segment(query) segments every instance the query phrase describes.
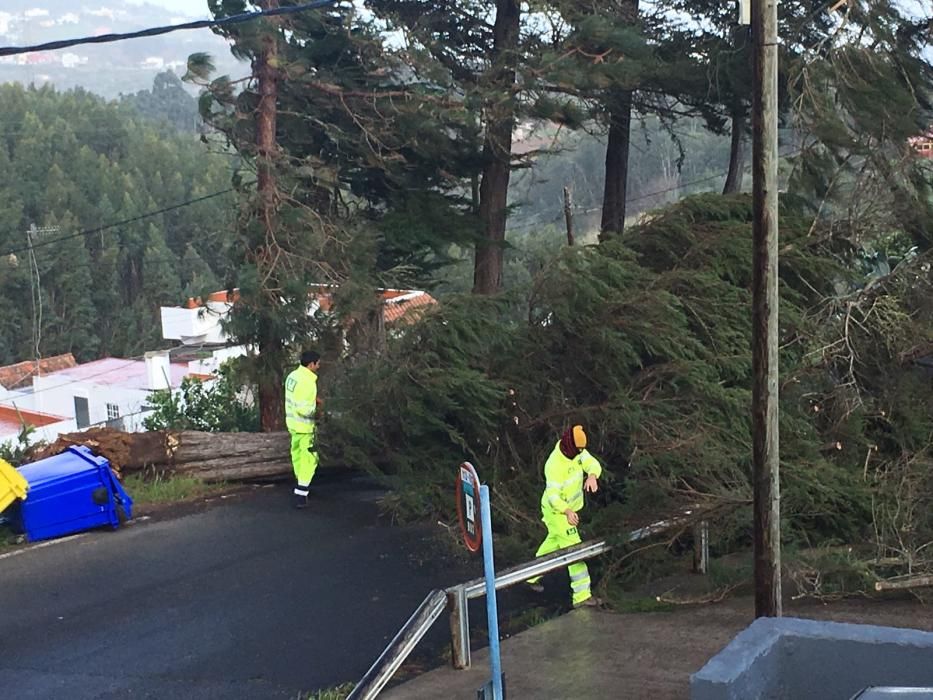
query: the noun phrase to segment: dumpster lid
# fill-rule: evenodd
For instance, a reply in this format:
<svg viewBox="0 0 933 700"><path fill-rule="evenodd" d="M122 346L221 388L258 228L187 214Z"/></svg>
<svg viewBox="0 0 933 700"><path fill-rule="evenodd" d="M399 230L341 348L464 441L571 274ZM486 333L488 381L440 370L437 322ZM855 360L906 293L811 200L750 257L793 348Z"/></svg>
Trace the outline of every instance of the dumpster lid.
<svg viewBox="0 0 933 700"><path fill-rule="evenodd" d="M106 458L95 456L87 446L70 446L66 451L54 456L20 467L19 472L29 483L30 487L34 487L46 482L53 481L60 478L89 471L98 471L103 467L110 466Z"/></svg>

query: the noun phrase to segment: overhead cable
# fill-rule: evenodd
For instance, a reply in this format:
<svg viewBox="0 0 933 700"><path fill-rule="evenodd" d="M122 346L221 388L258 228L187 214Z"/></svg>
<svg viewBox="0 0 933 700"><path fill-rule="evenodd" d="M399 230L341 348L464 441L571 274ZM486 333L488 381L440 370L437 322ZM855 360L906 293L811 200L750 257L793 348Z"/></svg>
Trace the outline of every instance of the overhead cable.
<svg viewBox="0 0 933 700"><path fill-rule="evenodd" d="M54 41L36 45L0 47L0 57L31 53L57 50L85 44L101 44L157 36L183 30L211 28L247 22L266 17L295 14L336 4L339 0L316 0L304 4L243 13L224 18L199 20L185 23L155 27L128 33L110 33L97 36L87 36L73 39Z"/></svg>

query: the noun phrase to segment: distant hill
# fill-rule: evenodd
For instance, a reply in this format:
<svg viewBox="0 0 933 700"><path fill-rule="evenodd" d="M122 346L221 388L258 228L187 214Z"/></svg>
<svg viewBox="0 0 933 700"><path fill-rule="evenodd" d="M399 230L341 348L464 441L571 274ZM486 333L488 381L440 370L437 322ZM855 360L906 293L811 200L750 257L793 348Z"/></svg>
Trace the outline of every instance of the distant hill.
<svg viewBox="0 0 933 700"><path fill-rule="evenodd" d="M98 45L84 45L62 50L0 58L0 82L41 83L50 82L62 89L79 86L109 98L151 87L155 76L167 68L179 75L184 74L188 55L204 50L214 56L219 71L237 76L248 72L248 66L238 62L231 56L226 41L207 30L185 30L157 37ZM173 24L190 20L153 5L135 5L122 0L97 0L87 3L76 3L71 0L4 0L0 5L0 46L29 45L90 35L136 31L147 27Z"/></svg>

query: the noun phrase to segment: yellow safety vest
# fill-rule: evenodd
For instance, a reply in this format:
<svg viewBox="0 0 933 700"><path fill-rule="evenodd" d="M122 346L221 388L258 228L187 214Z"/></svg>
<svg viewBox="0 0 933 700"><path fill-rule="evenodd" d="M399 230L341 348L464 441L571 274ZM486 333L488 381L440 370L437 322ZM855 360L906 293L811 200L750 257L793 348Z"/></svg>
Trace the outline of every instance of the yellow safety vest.
<svg viewBox="0 0 933 700"><path fill-rule="evenodd" d="M300 366L289 374L285 382L285 412L287 429L292 433L314 433L314 417L316 410L317 386L317 375L305 366Z"/></svg>
<svg viewBox="0 0 933 700"><path fill-rule="evenodd" d="M545 464L546 487L541 502L542 514L546 516L555 513L564 513L568 508L576 512L581 510L584 504L583 488L586 475L600 476L602 469L598 460L585 450L572 459L568 459L560 450L560 443L558 442Z"/></svg>

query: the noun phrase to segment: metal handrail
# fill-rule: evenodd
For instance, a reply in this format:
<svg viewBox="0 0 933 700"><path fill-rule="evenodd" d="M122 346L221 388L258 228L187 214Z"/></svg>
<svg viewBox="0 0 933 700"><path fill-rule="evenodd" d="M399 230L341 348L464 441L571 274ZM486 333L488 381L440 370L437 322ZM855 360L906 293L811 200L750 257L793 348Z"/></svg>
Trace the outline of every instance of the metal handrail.
<svg viewBox="0 0 933 700"><path fill-rule="evenodd" d="M604 540L592 540L553 553L505 570L496 574L495 589L500 590L578 562L589 559L609 551L613 547ZM452 664L457 670L471 667L471 652L468 601L485 595L484 578L478 578L447 590L450 617ZM659 521L629 532L625 538L626 542L635 542L689 523L697 514L692 508L683 511L678 515L667 520ZM704 574L708 559L708 533L704 521L701 531L707 535L697 541L701 551L697 559L701 564Z"/></svg>
<svg viewBox="0 0 933 700"><path fill-rule="evenodd" d="M592 558L610 550L611 546L604 540L594 540L571 547L563 549L553 553L496 573L495 587L497 591L507 588L527 580L556 570L576 562ZM470 600L485 596L485 579L480 577L451 588L448 592L461 587L465 589L466 597Z"/></svg>
<svg viewBox="0 0 933 700"><path fill-rule="evenodd" d="M451 629L454 634L452 645L454 667L465 668L470 666L469 647L469 622L467 604L469 599L478 598L485 594L483 577L443 590L434 590L425 599L350 693L347 700L372 700L381 692L394 674L445 609L451 609ZM496 590L506 588L529 578L556 570L575 562L591 558L609 550L610 546L602 539L577 545L505 570L496 574ZM465 663L461 663L464 651L466 655Z"/></svg>
<svg viewBox="0 0 933 700"><path fill-rule="evenodd" d="M558 551L496 573L495 588L499 590L521 583L529 579L563 568L570 564L592 558L610 550L611 546L604 540L593 540ZM485 595L484 578L478 578L447 590L448 607L450 611L451 649L451 659L453 667L457 669L465 669L471 666L470 622L469 618L468 601Z"/></svg>
<svg viewBox="0 0 933 700"><path fill-rule="evenodd" d="M418 643L445 610L447 600L445 591L435 589L424 600L351 692L346 700L371 700L378 695Z"/></svg>
<svg viewBox="0 0 933 700"><path fill-rule="evenodd" d="M591 540L510 568L496 574L496 590L500 590L561 568L566 565L589 559L609 551L612 547L604 540ZM656 522L645 527L629 532L624 540L631 542L642 540L688 522L694 511L686 510L681 516L668 520ZM480 577L451 588L448 592L459 587L465 587L468 600L482 597L485 593L484 578Z"/></svg>
<svg viewBox="0 0 933 700"><path fill-rule="evenodd" d="M434 590L424 600L349 695L347 700L371 700L378 695L411 652L446 608L450 611L452 662L454 668L463 669L471 667L468 601L485 595L485 578L477 578L444 590ZM500 590L580 561L587 560L609 551L613 547L604 540L591 540L515 566L496 573L495 588ZM651 524L628 533L626 541L638 541L687 523L697 516L691 509L676 517ZM708 548L708 536L702 540L703 549Z"/></svg>

